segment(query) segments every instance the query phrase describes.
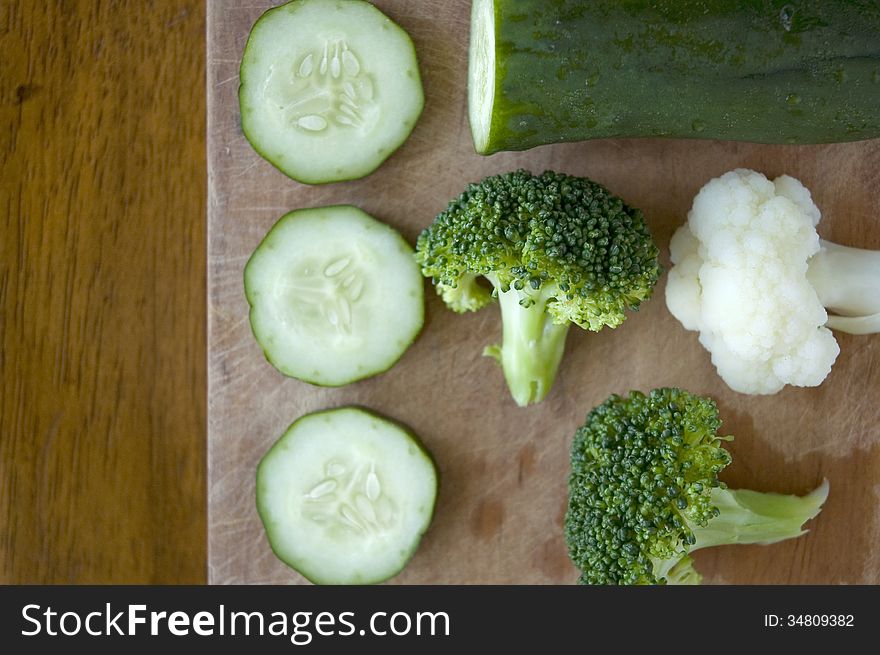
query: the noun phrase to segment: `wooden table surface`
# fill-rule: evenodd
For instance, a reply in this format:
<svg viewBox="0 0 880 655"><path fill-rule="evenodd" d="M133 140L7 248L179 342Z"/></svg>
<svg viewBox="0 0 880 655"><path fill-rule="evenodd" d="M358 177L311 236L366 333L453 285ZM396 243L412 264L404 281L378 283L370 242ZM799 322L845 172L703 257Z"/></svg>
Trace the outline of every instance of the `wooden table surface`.
<svg viewBox="0 0 880 655"><path fill-rule="evenodd" d="M195 583L205 581L205 186L204 3L200 0L30 2L0 1L0 447L0 583Z"/></svg>

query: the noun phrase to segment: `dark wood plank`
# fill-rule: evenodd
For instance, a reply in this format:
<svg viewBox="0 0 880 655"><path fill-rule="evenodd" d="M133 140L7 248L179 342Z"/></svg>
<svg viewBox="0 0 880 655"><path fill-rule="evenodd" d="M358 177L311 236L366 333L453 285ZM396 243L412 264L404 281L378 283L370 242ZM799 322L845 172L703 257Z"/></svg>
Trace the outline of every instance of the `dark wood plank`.
<svg viewBox="0 0 880 655"><path fill-rule="evenodd" d="M0 340L0 582L86 583L90 582L147 583L205 581L204 423L205 409L205 311L204 4L198 0L137 2L21 2L0 2Z"/></svg>

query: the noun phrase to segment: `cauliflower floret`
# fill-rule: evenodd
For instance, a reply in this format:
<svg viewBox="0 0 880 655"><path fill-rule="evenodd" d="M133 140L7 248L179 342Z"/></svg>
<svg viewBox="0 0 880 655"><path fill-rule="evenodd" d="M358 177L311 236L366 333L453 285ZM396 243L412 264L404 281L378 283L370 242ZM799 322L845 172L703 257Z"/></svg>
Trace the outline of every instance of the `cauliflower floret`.
<svg viewBox="0 0 880 655"><path fill-rule="evenodd" d="M709 182L697 194L686 223L676 232L670 245L673 266L666 285L667 308L687 329L700 331L700 342L712 353L712 361L722 378L733 390L755 394L777 393L784 385L817 386L828 375L840 349L828 327L826 310L806 276L809 259L821 248L815 228L821 216L807 189L799 181L784 175L772 182L758 172L737 169Z"/></svg>
<svg viewBox="0 0 880 655"><path fill-rule="evenodd" d="M671 294L667 288L667 304L671 312L682 324L686 329L694 331L699 330L700 322L701 289L698 277L703 261L698 252L699 243L685 224L675 232L670 243L671 259L674 265L668 273L668 286L675 286L675 293Z"/></svg>

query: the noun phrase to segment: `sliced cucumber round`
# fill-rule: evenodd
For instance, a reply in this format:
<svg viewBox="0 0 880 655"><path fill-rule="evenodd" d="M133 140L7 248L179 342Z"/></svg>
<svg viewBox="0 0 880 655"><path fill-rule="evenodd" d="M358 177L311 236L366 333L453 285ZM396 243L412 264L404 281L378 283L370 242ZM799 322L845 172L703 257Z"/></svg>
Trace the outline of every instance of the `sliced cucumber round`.
<svg viewBox="0 0 880 655"><path fill-rule="evenodd" d="M243 132L258 153L290 177L302 182L314 184L361 178L376 169L410 134L423 108L424 100L415 49L407 33L371 4L360 0L296 0L265 12L251 30L241 64L239 98Z"/></svg>
<svg viewBox="0 0 880 655"><path fill-rule="evenodd" d="M432 459L414 434L386 419L360 408L346 407L309 414L294 422L262 459L257 470L256 494L258 511L273 550L280 559L315 584L370 584L384 581L401 571L414 553L432 518L439 479Z"/></svg>
<svg viewBox="0 0 880 655"><path fill-rule="evenodd" d="M282 373L320 386L339 386L386 371L400 358L422 328L424 313L423 281L411 248L397 232L354 206L338 205L289 212L276 223L256 249L245 268L244 283L252 330L270 363Z"/></svg>

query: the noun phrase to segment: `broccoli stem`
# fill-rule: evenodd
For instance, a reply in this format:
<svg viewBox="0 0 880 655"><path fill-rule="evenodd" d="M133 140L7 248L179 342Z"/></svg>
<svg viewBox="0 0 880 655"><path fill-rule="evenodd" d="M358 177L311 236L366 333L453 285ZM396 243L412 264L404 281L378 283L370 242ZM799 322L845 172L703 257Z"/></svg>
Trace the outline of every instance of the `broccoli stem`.
<svg viewBox="0 0 880 655"><path fill-rule="evenodd" d="M570 323L554 324L551 317L545 310L549 296L545 293L530 295L512 288L502 291L496 283L501 310L503 333L502 345L487 348L485 354L495 357L501 364L510 392L518 405L523 406L543 400L554 382L564 349L566 336ZM528 307L521 304L522 299Z"/></svg>
<svg viewBox="0 0 880 655"><path fill-rule="evenodd" d="M837 314L828 316L827 327L854 334L867 334L880 332L880 252L847 247L820 240L820 251L809 260L807 276L823 305Z"/></svg>
<svg viewBox="0 0 880 655"><path fill-rule="evenodd" d="M667 584L672 585L700 585L703 577L693 568L693 559L689 556L683 556L679 561L672 560L673 564L665 574L664 576Z"/></svg>
<svg viewBox="0 0 880 655"><path fill-rule="evenodd" d="M811 492L803 496L741 490L735 490L716 488L711 491L712 504L719 509L719 515L710 519L706 526L690 525L696 540L694 544L686 547L689 554L701 548L723 545L744 544L770 544L800 536L805 533L803 525L819 513L828 495L829 485L826 479L822 484ZM682 567L688 555L655 562L654 575L659 579L667 578L669 584L693 584L693 579L688 573L688 566Z"/></svg>
<svg viewBox="0 0 880 655"><path fill-rule="evenodd" d="M805 534L802 525L818 514L828 495L829 484L825 479L822 484L811 492L803 496L764 492L715 488L711 493L712 503L719 509L719 516L711 519L705 527L698 526L692 527L697 542L689 550L720 545L741 544L770 544Z"/></svg>

